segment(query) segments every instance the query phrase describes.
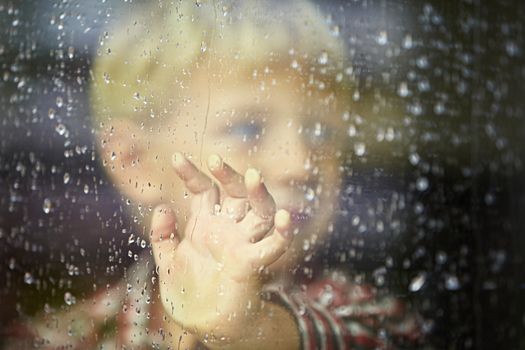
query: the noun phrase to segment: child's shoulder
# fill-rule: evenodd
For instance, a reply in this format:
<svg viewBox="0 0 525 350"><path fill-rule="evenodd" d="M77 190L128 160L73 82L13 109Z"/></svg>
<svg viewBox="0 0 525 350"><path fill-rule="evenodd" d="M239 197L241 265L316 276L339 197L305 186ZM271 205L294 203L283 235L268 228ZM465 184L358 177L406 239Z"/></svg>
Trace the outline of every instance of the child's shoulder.
<svg viewBox="0 0 525 350"><path fill-rule="evenodd" d="M275 286L268 286L268 292L271 300L284 306L294 315L300 332L304 349L329 348L346 348L354 346L359 346L365 348L384 348L393 342L413 345L422 340L422 319L416 314L411 312L404 302L398 298L385 293L381 293L373 286L356 282L347 274L339 270L331 270L318 277L304 280L297 284L286 288Z"/></svg>

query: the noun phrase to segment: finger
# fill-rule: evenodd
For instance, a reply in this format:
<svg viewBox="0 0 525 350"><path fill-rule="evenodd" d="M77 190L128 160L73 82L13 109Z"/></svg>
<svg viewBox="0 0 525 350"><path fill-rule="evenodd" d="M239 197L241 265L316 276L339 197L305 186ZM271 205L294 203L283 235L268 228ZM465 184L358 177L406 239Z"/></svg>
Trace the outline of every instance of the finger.
<svg viewBox="0 0 525 350"><path fill-rule="evenodd" d="M174 168L177 174L184 182L189 191L195 194L201 193L210 189L214 185L212 180L208 176L202 172L190 161L182 154L177 152L173 155L172 162Z"/></svg>
<svg viewBox="0 0 525 350"><path fill-rule="evenodd" d="M179 238L176 231L176 218L174 213L170 207L166 205L160 205L154 209L154 211L151 226L150 241L155 262L159 269L159 273L165 273L173 256L175 249L179 243Z"/></svg>
<svg viewBox="0 0 525 350"><path fill-rule="evenodd" d="M222 187L229 196L236 198L244 198L247 196L246 189L244 182L244 177L223 161L221 157L215 154L214 154L209 157L208 162L208 167L213 176L219 181Z"/></svg>
<svg viewBox="0 0 525 350"><path fill-rule="evenodd" d="M268 219L264 219L252 211L249 211L241 222L243 230L246 234L248 241L254 243L259 241L268 234L274 225L274 221L272 218Z"/></svg>
<svg viewBox="0 0 525 350"><path fill-rule="evenodd" d="M222 214L235 221L238 222L244 219L249 209L249 201L245 198L238 198L226 197L223 201L221 205L221 210Z"/></svg>
<svg viewBox="0 0 525 350"><path fill-rule="evenodd" d="M250 168L246 171L244 179L248 198L253 211L262 218L266 219L270 218L275 214L276 208L275 202L272 196L271 196L263 182L262 178L258 171Z"/></svg>
<svg viewBox="0 0 525 350"><path fill-rule="evenodd" d="M216 206L219 202L219 191L217 187L209 177L198 169L195 165L180 153L175 153L173 156L173 166L178 175L184 182L189 191L195 195L192 200L191 207L193 213L200 213L203 209L208 213L212 214L216 212Z"/></svg>
<svg viewBox="0 0 525 350"><path fill-rule="evenodd" d="M275 229L269 236L254 244L250 248L254 264L259 267L264 266L268 266L275 262L280 257L283 255L290 245L293 237L290 232L290 222L291 224L290 214L285 210L280 210L275 214L274 225Z"/></svg>

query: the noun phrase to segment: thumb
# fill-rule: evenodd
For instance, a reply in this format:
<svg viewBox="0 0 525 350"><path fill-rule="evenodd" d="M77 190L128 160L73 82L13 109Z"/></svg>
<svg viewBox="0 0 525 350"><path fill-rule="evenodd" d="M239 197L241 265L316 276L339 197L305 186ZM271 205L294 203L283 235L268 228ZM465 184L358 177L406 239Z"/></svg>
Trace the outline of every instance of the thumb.
<svg viewBox="0 0 525 350"><path fill-rule="evenodd" d="M172 209L166 205L160 205L155 208L152 220L151 227L150 240L155 262L159 270L159 274L166 272L169 267L175 253L175 249L179 243L179 238L176 231L176 218Z"/></svg>

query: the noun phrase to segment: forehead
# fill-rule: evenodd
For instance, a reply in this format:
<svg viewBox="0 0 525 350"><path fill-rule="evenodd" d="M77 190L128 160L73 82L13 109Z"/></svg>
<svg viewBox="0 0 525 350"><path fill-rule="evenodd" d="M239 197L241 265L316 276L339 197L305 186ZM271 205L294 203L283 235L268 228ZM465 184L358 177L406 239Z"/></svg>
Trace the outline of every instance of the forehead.
<svg viewBox="0 0 525 350"><path fill-rule="evenodd" d="M299 73L287 68L272 69L264 65L262 68L222 70L211 72L206 70L197 73L191 83L189 91L191 96L192 103L197 106L209 108L214 114L231 115L243 115L255 117L272 117L275 113L280 117L295 118L303 116L313 116L330 119L338 118L348 106L348 100L342 95L342 89L331 89L329 84L319 80L312 73Z"/></svg>

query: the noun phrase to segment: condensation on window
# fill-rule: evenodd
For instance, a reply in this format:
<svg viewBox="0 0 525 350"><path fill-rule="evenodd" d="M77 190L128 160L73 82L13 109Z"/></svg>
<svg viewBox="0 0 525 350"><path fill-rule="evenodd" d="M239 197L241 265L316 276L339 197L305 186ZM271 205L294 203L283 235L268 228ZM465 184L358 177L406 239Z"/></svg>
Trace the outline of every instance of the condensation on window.
<svg viewBox="0 0 525 350"><path fill-rule="evenodd" d="M0 242L1 348L90 348L365 348L486 349L524 347L523 270L523 166L525 127L523 112L523 4L512 0L484 4L474 1L217 1L42 1L34 2L3 1L0 5L0 194Z"/></svg>

